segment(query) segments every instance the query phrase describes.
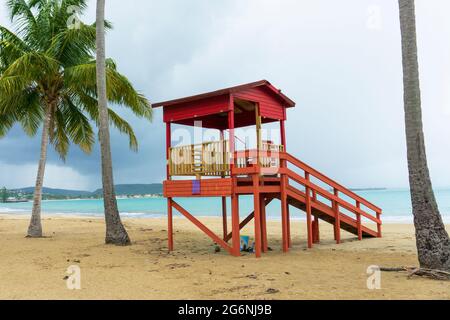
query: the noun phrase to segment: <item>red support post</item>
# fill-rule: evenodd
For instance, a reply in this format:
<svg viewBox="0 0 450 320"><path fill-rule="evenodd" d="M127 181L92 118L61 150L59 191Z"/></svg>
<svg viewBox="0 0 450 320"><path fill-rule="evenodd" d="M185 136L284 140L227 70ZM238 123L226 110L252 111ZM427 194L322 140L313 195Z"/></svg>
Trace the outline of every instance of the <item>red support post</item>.
<svg viewBox="0 0 450 320"><path fill-rule="evenodd" d="M313 237L313 243L315 244L320 243L320 232L319 225L320 227L319 220L318 216L315 216L313 222L312 221Z"/></svg>
<svg viewBox="0 0 450 320"><path fill-rule="evenodd" d="M377 223L377 237L380 238L382 237L382 225L381 223ZM376 215L377 218L380 222L381 220L381 212L377 212Z"/></svg>
<svg viewBox="0 0 450 320"><path fill-rule="evenodd" d="M291 248L292 248L291 230L291 225L290 221L291 217L290 214L290 210L289 203L288 203L286 208L287 214L287 235L288 247Z"/></svg>
<svg viewBox="0 0 450 320"><path fill-rule="evenodd" d="M281 143L285 149L282 151L287 152L286 143L286 137L285 124L285 120L281 120L280 123L280 127Z"/></svg>
<svg viewBox="0 0 450 320"><path fill-rule="evenodd" d="M288 249L292 247L291 235L290 228L290 218L289 205L287 201L287 190L288 181L287 176L283 174L281 177L281 191L282 213L282 222L283 244L283 251L288 253ZM280 120L280 132L281 144L283 147L283 151L287 153L286 140L285 120ZM286 160L281 160L281 168L287 168Z"/></svg>
<svg viewBox="0 0 450 320"><path fill-rule="evenodd" d="M262 246L261 245L261 216L260 203L259 178L259 174L253 174L253 183L254 205L254 218L255 240L255 244L254 248L255 250L255 254L257 258L261 257Z"/></svg>
<svg viewBox="0 0 450 320"><path fill-rule="evenodd" d="M289 250L288 231L288 215L287 211L288 206L287 197L287 177L285 174L281 174L281 191L281 211L282 233L282 246L283 252L288 252ZM286 168L286 161L282 159L281 164L282 168Z"/></svg>
<svg viewBox="0 0 450 320"><path fill-rule="evenodd" d="M168 210L168 248L169 252L173 251L174 247L173 236L173 217L172 202L172 198L168 198L167 200ZM166 174L167 180L171 180L170 171L170 159L171 137L171 123L167 121L166 126L166 162L167 160L166 167Z"/></svg>
<svg viewBox="0 0 450 320"><path fill-rule="evenodd" d="M169 252L173 251L174 250L173 233L173 215L172 202L172 198L167 198L168 212L168 248Z"/></svg>
<svg viewBox="0 0 450 320"><path fill-rule="evenodd" d="M267 253L268 249L267 228L266 215L266 200L264 197L260 197L260 201L261 219L261 223L262 243L262 251Z"/></svg>
<svg viewBox="0 0 450 320"><path fill-rule="evenodd" d="M237 184L237 180L233 173L234 165L235 141L234 130L235 126L234 111L234 99L232 95L230 95L229 100L228 122L229 136L229 141L230 155L231 159L226 160L230 162L230 170L233 182L233 187L231 200L232 204L232 256L240 256L240 229L239 206L239 197L236 193Z"/></svg>
<svg viewBox="0 0 450 320"><path fill-rule="evenodd" d="M341 240L341 233L340 214L339 206L338 202L334 201L333 202L333 206L335 217L335 224L334 228L335 238L337 244L340 244ZM337 197L339 197L339 192L335 187L334 189L334 195Z"/></svg>
<svg viewBox="0 0 450 320"><path fill-rule="evenodd" d="M235 195L232 195L232 245L232 252L233 256L240 256L240 232L239 211L239 197L237 194L233 194Z"/></svg>
<svg viewBox="0 0 450 320"><path fill-rule="evenodd" d="M227 241L226 239L228 234L227 221L227 208L226 197L222 197L222 208L223 228L223 236L225 241ZM224 156L222 157L222 161L227 161L226 156L226 152L224 138L224 134L223 130L220 130L220 139L222 147L223 150L221 150ZM221 178L225 178L225 173L223 173ZM225 165L225 163L222 164Z"/></svg>
<svg viewBox="0 0 450 320"><path fill-rule="evenodd" d="M228 118L229 139L229 147L230 151L231 159L229 159L230 163L230 170L231 172L234 166L235 140L234 130L235 132L235 127L234 106L234 99L232 95L230 95L229 107Z"/></svg>
<svg viewBox="0 0 450 320"><path fill-rule="evenodd" d="M166 170L167 180L169 180L171 179L170 172L170 157L171 139L171 124L172 123L168 122L166 124L166 159L167 161L166 166Z"/></svg>
<svg viewBox="0 0 450 320"><path fill-rule="evenodd" d="M357 213L357 226L358 240L362 240L362 229L361 214L359 213ZM361 207L361 206L359 201L356 202L356 206L359 210Z"/></svg>
<svg viewBox="0 0 450 320"><path fill-rule="evenodd" d="M313 246L313 239L312 220L312 216L311 195L311 191L309 187L306 187L306 204L307 224L307 240L308 248L312 248ZM309 182L310 178L310 174L307 172L305 172L305 179Z"/></svg>
<svg viewBox="0 0 450 320"><path fill-rule="evenodd" d="M227 210L226 197L222 197L222 209L223 227L223 235L225 242L228 234L227 221Z"/></svg>

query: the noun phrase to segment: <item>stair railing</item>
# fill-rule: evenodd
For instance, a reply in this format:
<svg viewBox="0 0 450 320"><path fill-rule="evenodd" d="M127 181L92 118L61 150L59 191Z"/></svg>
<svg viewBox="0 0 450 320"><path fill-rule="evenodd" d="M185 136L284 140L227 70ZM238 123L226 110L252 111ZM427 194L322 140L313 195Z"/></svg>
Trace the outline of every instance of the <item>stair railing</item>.
<svg viewBox="0 0 450 320"><path fill-rule="evenodd" d="M358 237L362 239L362 217L363 217L377 224L377 236L381 238L381 229L382 223L381 221L382 209L376 206L370 202L333 180L286 152L280 152L279 156L281 160L280 174L285 175L290 179L304 186L308 196L312 191L313 200L317 202L317 194L327 199L332 202L332 208L335 213L337 227L335 231L337 238L339 238L339 224L340 217L343 213L338 209L341 207L355 214L358 231ZM333 193L311 182L310 177L313 177L329 186L333 191ZM286 163L290 163L305 173L305 177L301 176L288 168ZM361 209L361 204L375 212L376 217ZM351 204L339 196L343 194L355 201L355 204Z"/></svg>

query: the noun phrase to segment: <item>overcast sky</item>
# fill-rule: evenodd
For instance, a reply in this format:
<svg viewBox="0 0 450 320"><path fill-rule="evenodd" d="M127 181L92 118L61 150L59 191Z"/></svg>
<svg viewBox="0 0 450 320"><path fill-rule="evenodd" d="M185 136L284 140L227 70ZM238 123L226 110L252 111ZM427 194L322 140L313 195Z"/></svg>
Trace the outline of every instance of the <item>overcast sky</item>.
<svg viewBox="0 0 450 320"><path fill-rule="evenodd" d="M128 1L108 0L106 12L107 19L113 22L114 28L107 37L107 55L115 59L121 72L130 78L137 89L145 93L152 102L204 92L262 79L269 80L297 103L297 107L288 112L287 135L289 151L314 167L350 187L408 187L404 126L400 35L397 0L188 0L132 0ZM421 80L425 131L429 165L435 187L450 187L450 20L450 0L416 0ZM116 183L150 183L163 181L165 133L161 118L161 110L157 110L152 124L135 118L127 112L121 112L134 126L141 147L138 154L129 151L126 137L112 131L113 158ZM33 185L39 156L39 138L29 139L20 128L16 128L0 141L0 184L13 188ZM92 155L85 155L74 146L65 164L51 150L44 184L49 187L93 190L101 186L98 145ZM95 1L91 0L83 21L93 23L95 16ZM5 12L6 0L0 0L0 25L10 25Z"/></svg>

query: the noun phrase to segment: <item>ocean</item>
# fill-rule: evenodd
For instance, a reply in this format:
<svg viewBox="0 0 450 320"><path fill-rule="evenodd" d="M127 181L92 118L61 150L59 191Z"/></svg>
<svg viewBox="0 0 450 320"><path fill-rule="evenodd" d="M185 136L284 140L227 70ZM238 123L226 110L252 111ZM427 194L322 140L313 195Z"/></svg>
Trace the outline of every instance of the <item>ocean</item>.
<svg viewBox="0 0 450 320"><path fill-rule="evenodd" d="M377 190L357 191L356 193L383 209L382 221L389 223L413 223L409 189L386 189L384 190ZM99 217L103 216L103 204L102 200L60 200L56 201L43 201L43 213L55 215L69 215L90 216ZM164 217L167 211L165 198L142 198L140 199L119 199L118 204L122 217L143 218ZM218 198L183 198L177 200L181 205L196 216L221 216L221 200ZM443 219L446 223L450 223L450 188L436 189L435 193ZM0 203L0 214L8 214L29 215L31 211L32 203ZM251 197L240 197L240 209L241 217L248 215L253 209L253 201ZM267 208L268 219L280 219L280 205L279 201L273 201ZM291 214L294 219L299 219L303 220L305 217L304 213L296 209L292 209ZM228 203L228 211L230 207L230 203Z"/></svg>

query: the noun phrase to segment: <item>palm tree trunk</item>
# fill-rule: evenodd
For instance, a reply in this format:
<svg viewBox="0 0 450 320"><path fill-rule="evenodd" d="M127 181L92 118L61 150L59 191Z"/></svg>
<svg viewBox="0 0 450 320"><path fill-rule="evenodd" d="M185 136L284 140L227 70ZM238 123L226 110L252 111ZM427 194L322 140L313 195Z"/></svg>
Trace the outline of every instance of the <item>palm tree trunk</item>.
<svg viewBox="0 0 450 320"><path fill-rule="evenodd" d="M32 238L37 238L42 237L41 211L42 193L45 170L47 155L47 151L49 140L49 132L52 110L52 106L48 104L42 132L40 157L39 162L37 175L34 192L33 205L31 218L30 223L28 228L27 237Z"/></svg>
<svg viewBox="0 0 450 320"><path fill-rule="evenodd" d="M101 150L102 173L103 193L105 213L106 229L106 236L105 240L106 244L126 245L130 244L130 239L121 221L117 205L114 187L110 141L109 128L109 119L107 105L106 76L105 49L105 32L104 28L105 6L105 0L97 0L96 24L97 32L97 36L96 40L97 46L97 90L99 106L99 134Z"/></svg>
<svg viewBox="0 0 450 320"><path fill-rule="evenodd" d="M421 100L417 51L415 16L415 9L414 0L399 0L402 39L405 117L408 163L411 194L419 262L421 267L449 271L450 267L450 241L437 205L433 191L427 162L422 121Z"/></svg>

